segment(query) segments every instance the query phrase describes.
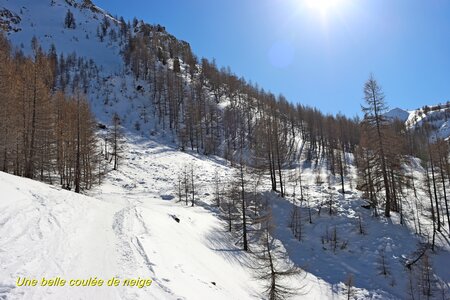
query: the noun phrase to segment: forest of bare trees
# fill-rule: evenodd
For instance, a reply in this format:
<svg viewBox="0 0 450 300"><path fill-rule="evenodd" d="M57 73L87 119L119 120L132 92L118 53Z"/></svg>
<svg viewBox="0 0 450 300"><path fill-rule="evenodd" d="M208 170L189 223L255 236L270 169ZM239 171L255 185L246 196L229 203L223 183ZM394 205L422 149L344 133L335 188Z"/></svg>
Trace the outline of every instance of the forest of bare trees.
<svg viewBox="0 0 450 300"><path fill-rule="evenodd" d="M350 188L347 176L350 163L354 163L358 169L358 186L376 216L381 208L387 218L392 211L402 213L408 191L416 192L419 186L428 194L431 210L428 214L434 225L434 232L440 232L443 226L449 226L448 195L450 175L448 142L432 138L430 128L424 126L416 130L408 130L401 122L386 119L387 104L382 89L372 75L363 88L365 102L362 120L341 115L326 115L314 108L291 103L282 95L276 95L236 75L228 68L219 68L214 60L200 59L193 54L188 43L178 40L159 25L149 25L137 20L127 23L122 19L114 27L106 16L97 30L99 40L109 39L119 41L124 45L123 56L125 63L136 79L147 82L148 102L141 109L139 122L147 123L154 118L158 128L173 133L182 152L189 149L205 155L220 155L238 167L248 167L268 175L271 190L285 197L287 182L286 173L303 158L313 167L324 162L331 175L339 181L342 195ZM5 63L0 67L2 112L1 128L1 166L3 170L23 176L52 182L58 180L64 187L78 190L88 188L104 170L103 160L112 161L116 170L122 155L119 136L121 123L119 115L111 119L112 131L105 135L104 145L98 149L94 119L90 114L85 95L89 89L89 79L98 78L98 70L92 61L85 61L74 54L58 57L53 46L47 54L42 51L36 41L33 42L33 57L26 57L12 48L3 36L1 54ZM425 187L405 169L412 157L419 157L425 172ZM226 206L228 202L217 197L218 206ZM228 210L231 221L232 210L229 206ZM419 230L420 221L418 216L416 222ZM191 200L195 205L195 192ZM187 180L180 177L180 183ZM62 119L65 126L60 128Z"/></svg>
<svg viewBox="0 0 450 300"><path fill-rule="evenodd" d="M34 38L32 42L33 50L33 57L27 57L19 52L14 51L4 36L0 34L0 55L2 63L0 67L0 104L2 108L2 116L0 120L1 133L0 137L1 161L0 166L2 171L17 175L52 183L58 183L66 189L73 189L77 192L89 188L98 181L98 175L103 172L98 168L101 159L96 136L96 122L90 110L88 102L83 93L76 91L70 96L56 89L58 66L55 52L44 53Z"/></svg>
<svg viewBox="0 0 450 300"><path fill-rule="evenodd" d="M347 173L352 164L358 169L357 185L374 216L390 217L393 212L398 213L403 225L405 207L413 208L412 220L416 233L426 237L429 242L414 262L408 265L411 294L431 295L431 268L427 250L435 250L436 235L450 232L449 194L450 186L450 143L432 135L432 129L427 124L411 131L403 122L386 118L388 105L381 86L372 74L362 88L365 103L362 107L363 118L324 114L315 108L291 103L282 95L276 95L236 75L228 68L219 68L214 60L200 59L193 54L189 45L168 34L163 27L144 24L135 20L131 24L121 20L117 33L105 17L97 31L98 39L120 39L124 44L123 59L135 79L146 81L149 98L142 109L140 122L148 123L153 119L159 128L170 133L175 137L181 151L194 151L201 154L223 156L235 167L234 179L226 181L217 170L213 178L214 202L237 247L256 256L259 279L266 281L266 291L269 299L282 299L294 293L283 285L283 278L300 275L300 270L282 263L286 258L279 256L277 243L270 234L271 218L268 196L259 190L259 185L264 184L278 197L292 196L293 208L288 225L297 241L302 241L308 217L296 203L305 201L300 174L295 175L295 189L291 195L286 188L294 184L287 174L302 162L314 168L325 164L329 177L335 178L343 198L351 187ZM4 36L0 36L0 171L56 184L79 193L100 182L110 162L114 171L118 169L124 154L121 116L114 112L107 132L102 132L90 110L88 98L89 81L98 78L98 70L93 62L77 58L75 54L58 56L54 46L46 53L34 38L32 42L32 55L28 57L13 48ZM189 206L196 206L200 202L195 165L185 165L179 170L174 189L179 202ZM65 20L65 28L75 29L75 19L69 10ZM389 274L382 251L380 256L382 275ZM417 161L424 173L419 176L411 171ZM330 217L334 211L331 193L327 204ZM422 231L422 226L432 223L432 232ZM360 216L359 233L365 234ZM353 278L349 277L349 296ZM418 194L426 195L425 201L419 198ZM263 175L267 175L268 181L260 180ZM337 240L334 227L334 249ZM413 272L420 272L423 276L419 278ZM311 224L311 211L309 207L309 220Z"/></svg>
<svg viewBox="0 0 450 300"><path fill-rule="evenodd" d="M414 180L405 169L412 157L420 157L430 176L430 204L440 209L431 210L431 218L435 221L436 231L439 231L447 213L448 159L448 143L443 141L432 142L425 126L422 130L407 130L404 124L395 120L388 120L384 115L388 110L382 89L374 77L370 77L363 90L366 103L363 107L364 119L349 118L339 114L335 116L325 115L316 109L288 102L282 95L277 96L237 76L228 68L218 68L214 60L199 59L192 53L188 44L176 40L160 26L140 25L136 22L130 26L136 34L128 36L128 45L124 53L125 61L131 68L136 78L148 80L151 93L150 103L155 107L154 114L162 128L170 130L177 135L181 150L190 149L199 153L220 155L239 167L241 163L266 173L270 177L271 188L283 197L286 193L286 170L290 169L303 157L313 166L325 162L330 173L340 181L342 195L348 189L346 179L351 156L359 171L358 188L364 191L364 195L376 216L381 208L387 218L392 211L402 214L404 202ZM187 79L191 84L185 85Z"/></svg>
<svg viewBox="0 0 450 300"><path fill-rule="evenodd" d="M214 60L198 59L192 52L188 43L177 40L160 25L148 25L135 19L131 24L121 19L116 28L106 16L98 28L98 39L120 40L124 46L123 57L136 79L147 81L150 98L140 114L144 124L152 118L157 120L158 128L172 132L177 138L180 149L222 156L237 166L245 165L268 175L270 179L270 188L282 197L286 194L286 171L294 166L302 156L313 166L325 162L330 173L340 181L342 195L348 189L346 181L350 156L354 156L360 174L358 185L377 216L380 208L388 218L392 210L401 213L407 191L421 185L404 168L410 157L419 157L426 172L425 186L431 207L430 216L438 233L448 220L449 142L433 140L427 125L416 131L407 130L404 124L384 118L387 107L382 90L375 78L370 77L364 87L364 119L325 115L315 108L290 103L282 94L277 96L237 76L228 68L219 68ZM5 62L1 67L1 99L4 107L1 127L2 135L2 170L28 177L48 181L58 180L65 188L89 188L103 169L101 153L117 167L121 156L118 137L121 119L118 115L111 120L112 130L105 138L104 149L96 149L95 122L89 112L84 94L88 92L90 79L98 77L98 70L93 63L77 59L75 55L57 57L54 46L45 54L34 40L33 45L33 57L27 57L13 50L6 39L2 37L2 56ZM74 75L70 74L71 68L78 68ZM63 119L65 127L60 128Z"/></svg>
<svg viewBox="0 0 450 300"><path fill-rule="evenodd" d="M160 128L170 130L177 136L181 150L190 149L206 155L211 154L222 156L237 165L242 161L247 165L262 170L266 170L271 179L271 189L285 195L285 179L284 170L295 163L303 153L310 162L330 161L330 170L339 174L343 191L345 191L345 180L347 160L344 153L353 152L359 142L359 120L348 118L342 115L335 116L325 115L316 109L290 103L283 95L276 96L233 74L229 68L218 68L215 61L200 60L192 53L188 44L177 40L166 33L162 27L139 24L136 20L127 31L137 32L133 35L125 33L128 41L124 54L125 61L130 67L136 78L148 81L151 96L149 106L154 106L153 115L157 120ZM185 84L188 79L190 84Z"/></svg>
<svg viewBox="0 0 450 300"><path fill-rule="evenodd" d="M431 129L428 124L414 130L408 130L403 123L397 120L389 120L383 115L387 110L387 106L382 89L378 82L371 75L364 87L366 105L362 108L365 116L361 123L361 131L360 141L356 153L356 162L359 172L359 188L364 192L363 196L367 199L376 216L379 208L384 208L384 216L389 217L392 210L400 214L400 222L404 225L404 217L403 208L406 204L415 209L414 224L417 233L422 235L421 224L430 219L433 225L431 236L427 235L434 250L436 233L441 233L444 225L450 226L450 218L448 206L448 190L450 185L449 150L449 142L432 136ZM420 189L428 198L430 211L424 211L418 204L418 193ZM415 158L419 158L424 172L421 182L409 169L414 169Z"/></svg>

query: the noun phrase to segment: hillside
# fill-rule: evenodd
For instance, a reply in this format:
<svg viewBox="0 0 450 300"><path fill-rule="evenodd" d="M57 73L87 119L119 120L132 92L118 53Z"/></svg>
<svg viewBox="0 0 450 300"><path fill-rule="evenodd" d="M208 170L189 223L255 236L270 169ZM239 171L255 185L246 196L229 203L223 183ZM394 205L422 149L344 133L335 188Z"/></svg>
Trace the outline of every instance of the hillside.
<svg viewBox="0 0 450 300"><path fill-rule="evenodd" d="M119 72L123 67L122 60L117 58L120 56L120 43L104 42L100 42L97 32L97 28L105 18L111 21L111 26L116 27L118 22L108 15L93 5L82 5L75 1L18 1L4 0L0 5L1 7L3 23L7 24L8 34L13 43L21 48L27 53L31 53L31 41L33 36L37 37L44 49L50 49L51 45L55 44L59 53L69 54L76 52L78 56L85 57L87 60L92 59L108 73ZM76 24L76 28L68 28L64 26L65 17L69 9L74 15Z"/></svg>
<svg viewBox="0 0 450 300"><path fill-rule="evenodd" d="M0 187L5 195L0 201L1 216L0 239L1 250L0 295L6 299L60 299L69 293L72 297L106 299L262 299L262 281L256 280L252 267L256 264L253 256L244 253L235 245L236 237L226 231L227 224L215 207L213 178L218 171L224 183L233 178L234 170L225 160L180 152L167 140L145 140L130 137L127 142L128 152L121 169L110 173L103 184L83 196L41 183L1 173ZM353 274L352 294L359 299L403 299L407 293L408 277L403 275L404 261L414 258L421 241L406 227L400 225L398 214L391 220L373 219L356 192L348 192L344 199L338 192L338 182L328 193L315 184L317 172L305 169L302 176L309 202L299 203L302 232L300 238L295 237L288 226L294 198L281 199L275 194L267 194L277 227L274 236L284 245L291 261L308 271L290 283L300 293L293 299L344 299L346 292L345 281ZM38 278L44 277L81 278L97 277L107 279L115 276L121 279L139 277L153 279L152 285L141 289L135 288L16 287L15 280L20 276ZM194 208L178 202L175 191L177 173L190 164L195 167L198 200ZM439 254L433 257L433 269L439 281L450 277L446 263L450 258L447 243L439 237ZM384 252L389 275L381 276L380 251ZM323 203L323 195L328 195L334 199L332 215L328 215L328 205ZM336 250L332 242L333 230L337 230ZM320 174L325 178L327 171L322 167ZM312 224L308 224L308 215L311 211ZM360 219L364 233L359 233ZM422 224L422 230L428 230L427 224Z"/></svg>
<svg viewBox="0 0 450 300"><path fill-rule="evenodd" d="M163 26L112 16L88 0L0 0L0 27L15 50L0 49L0 53L13 57L0 66L0 74L7 84L0 83L0 103L5 108L0 117L0 168L7 172L44 181L49 185L1 172L0 225L0 299L235 299L267 299L273 280L294 299L446 299L450 294L450 272L447 267L450 256L450 221L448 204L450 160L448 143L441 140L450 137L449 108L443 105L408 111L398 108L384 113L387 118L400 120L400 124L382 123L383 141L377 142L375 128L356 118L326 115L315 108L291 103L281 95L275 95L206 59L197 58L187 42L179 40L166 31ZM150 287L18 287L17 277L59 277L67 278L149 278L153 281ZM85 112L80 114L80 98L86 98ZM36 84L39 71L43 73L41 85ZM83 196L70 191L81 187Z"/></svg>
<svg viewBox="0 0 450 300"><path fill-rule="evenodd" d="M443 139L447 140L450 136L450 103L438 105L426 106L419 109L408 111L398 108L393 109L384 114L387 118L400 120L400 121L404 122L407 128L413 131L426 127L430 128L430 135L433 140L439 139Z"/></svg>
<svg viewBox="0 0 450 300"><path fill-rule="evenodd" d="M93 297L102 299L261 299L261 287L248 268L252 263L252 257L239 250L223 224L211 210L212 194L207 188L201 188L199 205L195 207L186 207L174 202L172 182L178 168L188 163L203 171L198 174L199 187L207 187L215 170L219 170L225 177L233 172L223 160L213 160L181 153L169 146L153 141L129 140L129 154L121 171L111 173L103 185L90 192L88 196L79 195L34 181L0 173L0 186L4 196L0 201L1 216L0 239L0 299L60 299L68 295L72 298L89 299ZM16 287L15 282L18 276L31 278L52 277L89 279L90 276L107 280L115 276L120 279L141 277L153 279L152 286L139 289L135 287ZM328 284L312 275L297 278L308 286L309 299L323 299L331 296L332 291Z"/></svg>
<svg viewBox="0 0 450 300"><path fill-rule="evenodd" d="M416 130L422 127L428 126L431 128L432 134L431 135L433 140L440 139L444 139L448 140L450 136L450 107L449 103L442 105L426 106L420 109L414 110L416 111L411 111L409 116L405 123L408 128Z"/></svg>

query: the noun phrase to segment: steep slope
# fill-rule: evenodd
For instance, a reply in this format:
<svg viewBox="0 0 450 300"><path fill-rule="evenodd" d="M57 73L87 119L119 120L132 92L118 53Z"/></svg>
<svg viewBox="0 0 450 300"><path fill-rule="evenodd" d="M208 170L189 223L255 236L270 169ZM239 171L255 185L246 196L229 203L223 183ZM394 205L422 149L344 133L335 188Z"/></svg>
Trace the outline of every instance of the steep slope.
<svg viewBox="0 0 450 300"><path fill-rule="evenodd" d="M384 116L390 119L396 119L404 122L407 128L411 130L419 130L428 127L430 130L430 136L432 140L441 139L450 139L450 103L443 104L430 106L425 106L419 109L408 111L399 108L395 108L387 112Z"/></svg>
<svg viewBox="0 0 450 300"><path fill-rule="evenodd" d="M433 140L440 139L450 139L450 103L438 105L430 106L426 106L420 109L415 110L410 112L409 116L405 123L408 128L412 129L416 129L427 126L431 127L431 137Z"/></svg>
<svg viewBox="0 0 450 300"><path fill-rule="evenodd" d="M95 193L99 199L82 196L39 183L0 173L3 196L0 202L2 211L0 244L1 277L2 295L9 299L60 299L69 294L73 297L104 299L194 299L200 295L205 299L246 299L257 293L248 272L239 263L245 260L221 232L221 225L215 217L201 208L183 208L163 199L157 191L163 191L169 187L164 185L167 179L160 171L164 167L160 162L149 167L160 172L144 172L136 166L129 168L113 177ZM84 287L46 287L14 287L17 276L37 278L45 277L82 278L96 277L106 279L116 276L121 279L142 277L154 280L152 285L143 289L126 287ZM165 155L165 147L157 147L163 154L161 160L180 160L170 155ZM143 159L137 149L132 159ZM159 173L161 179L155 183L151 177ZM180 219L180 224L173 220L175 215ZM140 178L139 184L133 178ZM159 182L163 186L153 186Z"/></svg>
<svg viewBox="0 0 450 300"><path fill-rule="evenodd" d="M45 50L49 50L52 44L56 46L58 53L70 54L74 52L80 57L85 57L87 61L91 59L107 73L119 72L123 67L123 61L120 57L120 41L112 41L106 38L102 41L99 36L98 29L105 19L109 21L109 26L117 30L119 22L93 5L82 5L83 1L55 0L51 1L3 0L0 3L4 24L9 24L8 36L14 45L18 46L27 54L31 54L31 41L33 37L37 38L40 44ZM69 10L73 14L75 22L75 28L66 28L65 23L65 16Z"/></svg>
<svg viewBox="0 0 450 300"><path fill-rule="evenodd" d="M0 173L0 187L4 196L0 201L0 297L7 299L64 299L65 295L85 299L94 297L98 299L258 299L265 298L259 281L255 281L253 256L243 252L234 244L237 239L226 232L226 224L217 217L217 211L212 205L214 199L213 174L217 169L224 183L233 177L233 169L224 160L180 152L167 140L146 140L130 136L127 145L128 153L119 170L110 173L103 184L90 192L90 197L79 195L34 181ZM392 220L375 219L364 209L357 193L350 191L344 199L338 191L339 183L332 184L327 192L322 185L314 185L317 175L313 168L303 170L304 192L309 200L300 204L302 233L301 241L294 237L289 226L292 210L292 193L285 200L274 194L267 194L277 226L273 235L282 242L293 262L309 272L292 280L291 285L300 292L294 299L340 299L345 297L347 277L354 275L352 294L359 299L401 299L407 296L408 277L404 276L404 262L412 257L421 240L412 234L407 227L399 225L399 216L394 214ZM151 287L17 287L16 282L18 276L31 278L54 277L87 279L91 276L104 279L149 278L153 280ZM197 190L197 205L193 207L178 203L175 188L177 175L183 167L194 165ZM450 277L444 263L450 258L446 241L439 236L440 251L432 259L436 279L445 285ZM380 275L381 269L380 256L383 251L389 272L387 276ZM330 196L334 199L332 216L328 216L328 205L323 199ZM335 228L337 232L335 251L332 240ZM359 217L365 234L359 234ZM422 231L428 230L431 224L422 224ZM323 168L319 176L326 177L327 171ZM287 190L292 191L295 185L288 185ZM307 223L311 211L312 224Z"/></svg>
<svg viewBox="0 0 450 300"><path fill-rule="evenodd" d="M149 122L155 109L152 105L150 100L155 96L149 89L150 80L136 77L124 61L124 51L129 42L129 38L139 33L150 29L155 30L155 40L162 45L174 44L181 52L189 48L189 44L172 36L160 25L149 25L135 19L132 26L122 19L118 20L87 0L53 0L43 1L21 0L0 0L0 27L15 48L27 55L33 55L32 39L36 38L37 43L45 51L56 51L59 65L57 88L70 94L79 91L85 93L95 116L101 123L110 124L113 115L117 113L121 119L121 125L126 128L147 135L151 132L162 133L157 122ZM73 15L74 25L69 27L65 24L68 12ZM174 66L172 60L168 59L165 66L161 64L158 68L166 70Z"/></svg>
<svg viewBox="0 0 450 300"><path fill-rule="evenodd" d="M121 170L110 174L104 184L91 192L91 197L79 195L34 181L0 173L0 186L3 196L0 201L0 299L63 299L69 294L71 298L94 299L258 299L262 298L260 283L254 279L251 269L252 257L237 248L229 234L224 229L226 225L216 217L207 204L213 200L210 184L213 171L218 170L227 177L232 175L232 171L223 160L193 156L154 141L131 140L128 146L129 154ZM37 279L55 277L85 279L96 276L107 280L111 278L152 278L152 286L143 288L131 287L17 287L16 282L18 276ZM186 164L194 164L196 170L203 170L196 175L199 189L198 206L192 207L176 203L173 194L174 179L178 168ZM332 289L325 281L310 275L299 277L292 285L306 286L308 299L321 299L333 297Z"/></svg>

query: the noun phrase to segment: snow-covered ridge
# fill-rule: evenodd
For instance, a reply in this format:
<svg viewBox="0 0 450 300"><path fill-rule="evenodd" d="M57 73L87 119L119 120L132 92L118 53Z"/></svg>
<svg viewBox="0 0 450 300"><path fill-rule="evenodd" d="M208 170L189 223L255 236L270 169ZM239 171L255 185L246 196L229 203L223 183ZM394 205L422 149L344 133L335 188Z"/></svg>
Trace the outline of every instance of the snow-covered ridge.
<svg viewBox="0 0 450 300"><path fill-rule="evenodd" d="M0 0L0 27L5 27L5 32L13 47L17 48L26 55L32 55L31 42L34 36L44 51L49 51L54 44L57 55L65 60L70 56L75 57L75 63L80 57L97 70L93 76L89 75L86 88L80 87L86 92L95 116L102 123L109 124L112 116L115 112L121 117L123 127L133 130L138 122L142 132L149 132L154 129L147 122L150 111L148 104L151 94L149 89L143 89L149 82L137 79L125 64L123 55L124 49L128 42L128 34L133 34L149 32L149 36L156 38L161 45L171 44L181 51L190 47L188 43L177 39L168 33L162 25L149 25L142 21L136 21L131 31L124 30L127 25L123 19L118 20L88 0L47 0L43 1L25 0ZM66 93L72 93L75 80L81 77L80 70L76 67L68 72L69 76L65 81ZM75 28L68 28L65 24L65 19L69 10L73 15L75 22ZM174 64L169 58L164 68L171 68Z"/></svg>
<svg viewBox="0 0 450 300"><path fill-rule="evenodd" d="M123 68L123 61L120 54L121 48L120 42L101 41L98 35L98 28L106 17L110 22L110 27L117 30L120 22L88 1L79 2L71 0L48 0L46 5L43 1L11 0L0 0L0 26L4 29L12 43L26 54L31 54L31 41L34 36L45 51L55 44L58 52L66 55L76 52L78 57L83 57L87 60L92 59L98 65L111 72L117 72ZM74 15L75 23L75 28L66 28L64 22L68 10Z"/></svg>
<svg viewBox="0 0 450 300"><path fill-rule="evenodd" d="M398 108L393 109L384 114L384 116L390 119L396 119L404 122L407 128L411 130L419 129L425 126L429 126L431 130L431 139L435 140L438 139L450 139L450 101L445 104L427 106L414 110L408 111Z"/></svg>
<svg viewBox="0 0 450 300"><path fill-rule="evenodd" d="M425 126L426 124L430 125L432 130L432 134L431 138L436 139L448 139L450 136L450 104L448 101L446 104L431 106L426 106L420 109L414 110L416 111L411 111L406 123L407 128L413 129Z"/></svg>

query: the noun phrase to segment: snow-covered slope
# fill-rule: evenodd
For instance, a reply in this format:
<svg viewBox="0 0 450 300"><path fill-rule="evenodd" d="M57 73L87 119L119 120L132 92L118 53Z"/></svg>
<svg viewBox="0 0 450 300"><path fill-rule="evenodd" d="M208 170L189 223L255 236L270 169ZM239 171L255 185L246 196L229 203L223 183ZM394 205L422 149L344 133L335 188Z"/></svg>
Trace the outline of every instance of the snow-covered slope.
<svg viewBox="0 0 450 300"><path fill-rule="evenodd" d="M31 41L33 37L37 38L41 46L47 51L54 44L58 52L66 55L76 52L77 56L91 59L109 73L118 72L123 66L123 61L120 56L120 41L113 42L106 38L102 42L98 35L98 27L105 18L109 20L112 28L118 29L118 22L94 5L82 5L83 1L61 0L40 0L36 1L22 0L0 0L0 12L3 12L3 22L11 27L8 32L8 36L14 45L18 46L27 54L31 54ZM66 28L64 24L66 14L69 10L74 16L76 28Z"/></svg>
<svg viewBox="0 0 450 300"><path fill-rule="evenodd" d="M0 172L0 187L2 194L0 203L0 299L67 299L101 299L264 299L260 283L253 276L251 256L240 250L208 203L212 201L211 179L215 170L219 170L225 177L231 176L232 171L223 160L191 155L155 141L131 140L128 144L128 155L119 171L110 173L105 183L90 192L90 197L79 195L44 184ZM17 277L48 278L58 276L64 278L88 279L96 276L107 280L113 277L122 279L139 277L153 279L152 285L141 289L136 287L17 287L16 283ZM177 203L173 196L176 174L181 166L194 163L197 173L199 194L198 206L192 207ZM308 299L324 299L333 297L332 287L323 280L309 274L294 281L294 287L306 285Z"/></svg>
<svg viewBox="0 0 450 300"><path fill-rule="evenodd" d="M283 198L273 194L269 196L272 200L272 210L277 225L274 236L282 242L293 262L312 274L326 281L337 291L345 290L344 282L352 275L354 287L352 299L411 299L410 285L420 285L405 266L406 262L415 259L427 240L424 236L432 236L432 224L429 220L430 208L425 190L418 187L416 196L411 192L402 200L403 214L392 212L390 218L374 217L373 211L365 208L366 202L352 186L356 177L355 168L350 166L346 180L346 192L344 196L340 191L340 181L331 175L324 165L302 168L301 174L303 187L302 192L305 200L300 201L298 182L290 182L286 184L287 197ZM437 251L428 251L434 282L439 284L441 290L433 292L433 297L447 299L450 291L450 271L446 265L450 259L450 244L447 239L448 229L443 229L442 233L436 236ZM300 222L300 237L295 237L289 225L292 219L293 205L297 205ZM423 182L423 172L418 161L408 167L408 172L416 183ZM383 260L387 269L386 276L382 270ZM317 183L326 178L330 178L327 183ZM415 286L414 293L420 293L419 288ZM351 156L346 159L351 161Z"/></svg>
<svg viewBox="0 0 450 300"><path fill-rule="evenodd" d="M0 173L0 184L2 192L0 203L0 299L65 299L68 294L70 298L89 299L248 299L258 296L258 287L242 264L249 258L230 243L218 219L201 207L188 208L175 204L160 195L170 188L171 162L181 162L174 152L164 147L154 147L152 161L145 162L149 168L142 170L141 163L148 159L144 149L132 149L132 166L109 178L108 182L94 192L95 198L78 195L33 181ZM130 278L152 278L152 286L140 289L135 287L16 287L16 277L47 278L56 277L86 279L93 277L108 279L115 276L121 279ZM180 223L175 222L173 216L180 218Z"/></svg>
<svg viewBox="0 0 450 300"><path fill-rule="evenodd" d="M431 136L432 139L446 139L450 138L450 103L445 104L432 106L426 106L420 109L415 110L410 112L410 114L405 124L406 124L407 128L414 129L422 127L426 125L430 126L432 131Z"/></svg>
<svg viewBox="0 0 450 300"><path fill-rule="evenodd" d="M103 277L114 276L118 270L115 262L117 255L114 250L115 235L111 227L111 216L120 208L85 196L79 195L34 181L0 173L0 183L2 194L0 201L0 275L0 299L60 299L69 293L85 298L89 295L97 296L101 294L107 295L113 298L117 291L104 288L93 291L86 288L53 288L16 287L16 281L17 277L23 277L40 279L59 276L64 277L82 278L92 276Z"/></svg>
<svg viewBox="0 0 450 300"><path fill-rule="evenodd" d="M102 185L89 192L90 197L78 195L42 184L0 173L0 299L64 299L68 298L95 299L260 299L265 297L259 283L253 279L250 255L240 251L212 206L213 173L218 168L225 179L232 177L233 170L225 160L181 152L172 144L173 137L162 130L152 115L149 103L151 96L144 83L135 79L125 68L121 55L123 43L110 37L99 38L97 30L104 20L109 20L112 27L119 29L117 21L94 6L81 6L82 1L64 0L43 1L25 0L0 0L0 27L9 29L9 39L26 53L31 53L30 41L34 35L47 50L54 42L57 50L68 54L74 52L80 57L93 60L102 70L90 83L88 94L94 113L100 121L108 123L114 112L118 112L127 131L127 152L118 171L111 172ZM343 282L352 273L354 277L354 293L358 299L401 299L407 297L404 261L410 257L420 239L411 234L414 225L400 226L398 214L390 220L373 218L361 205L360 194L350 187L345 199L338 191L339 183L316 184L318 172L324 178L333 178L322 166L306 166L301 170L309 202L300 204L303 221L304 241L296 241L287 226L292 208L293 181L287 185L287 199L279 199L275 193L267 193L277 225L274 235L286 248L292 261L309 272L304 278L296 278L290 283L294 288L305 286L297 299L337 299L345 297ZM114 276L121 278L152 278L153 285L142 289L126 287L78 288L34 288L16 287L17 276L81 278L98 277L108 279ZM198 207L188 207L176 202L174 189L180 166L194 164L198 183ZM419 126L427 120L434 123L440 135L449 136L448 119L441 109L432 109L423 113L394 110L390 115L407 122L408 127ZM448 243L442 238L436 255L432 257L437 280L444 285L450 285L450 275L444 265L449 258ZM381 250L386 252L386 260L391 269L391 277L380 276L378 262ZM64 17L69 9L76 21L76 29L64 28ZM335 227L338 235L338 250L333 252L329 241ZM332 197L334 215L326 216L326 197ZM358 218L361 217L367 235L358 234ZM430 228L431 224L421 224L423 232ZM426 204L420 203L426 215L429 211ZM307 220L308 212L312 213L312 225ZM414 216L414 209L409 207L409 217ZM136 122L140 122L140 131L134 129ZM355 176L354 168L346 180ZM267 190L268 183L261 187Z"/></svg>
<svg viewBox="0 0 450 300"><path fill-rule="evenodd" d="M71 93L77 88L85 92L90 103L92 111L99 122L110 125L113 114L117 113L121 119L121 126L133 130L138 126L141 133L146 133L160 131L155 122L150 122L152 110L149 100L153 97L148 87L148 80L138 79L124 63L123 51L128 40L126 34L119 34L125 24L117 20L100 8L86 0L0 0L0 29L4 30L13 46L21 50L27 55L33 55L31 40L35 37L42 48L48 52L54 44L58 55L67 61L74 54L75 65L70 68L66 65L69 70L65 76L65 87L59 84L58 88L64 88L66 93ZM65 21L66 14L70 11L73 15L75 22L75 28L66 28ZM84 82L80 73L79 58L83 59L84 63L91 66L83 71L89 75ZM160 27L159 38L164 43L175 38ZM179 48L190 47L186 42L176 40ZM139 30L145 23L139 22L132 30ZM173 63L169 58L167 66L160 66L166 68Z"/></svg>
<svg viewBox="0 0 450 300"><path fill-rule="evenodd" d="M431 130L431 140L442 139L446 139L450 138L450 103L431 106L425 106L419 109L408 111L398 108L393 109L384 114L388 119L396 119L405 122L406 127L411 130L419 129L428 126Z"/></svg>
<svg viewBox="0 0 450 300"><path fill-rule="evenodd" d="M226 223L216 216L218 212L213 206L213 174L217 169L224 183L233 176L233 170L225 160L177 151L170 142L159 137L154 140L143 140L130 135L127 142L128 153L122 162L119 171L111 172L102 185L89 192L89 197L76 194L34 181L0 173L0 212L0 299L67 299L64 297L87 299L265 299L260 281L255 280L252 255L242 251L234 244L237 239L226 232ZM273 193L268 194L276 224L275 237L282 242L293 262L309 272L291 281L291 286L300 292L294 299L345 299L346 288L343 282L352 274L353 282L352 294L359 299L402 299L407 296L407 278L403 262L413 257L420 241L407 227L399 225L399 216L394 214L391 220L373 218L368 211L360 206L364 203L354 191L348 192L345 198L338 192L339 182L333 183L327 191L322 186L314 185L317 175L314 168L303 169L304 193L310 201L301 203L302 241L295 239L288 227L292 206L292 185L287 186L288 198L282 199ZM17 277L45 278L58 276L68 279L73 278L87 279L92 276L105 279L116 278L152 278L152 285L141 289L134 287L16 287ZM178 171L191 163L194 167L197 186L197 204L194 208L177 202L175 185ZM450 258L447 242L439 237L439 252L431 257L436 278L445 286L449 284L450 274L445 262ZM380 251L384 253L389 276L380 275ZM331 196L334 200L332 217L328 215L328 208L323 199ZM330 241L336 228L337 234L336 251ZM359 234L359 218L361 218L364 234ZM428 230L431 225L422 223L422 231ZM309 206L311 210L312 225L308 223ZM320 176L324 177L327 173L323 168Z"/></svg>

